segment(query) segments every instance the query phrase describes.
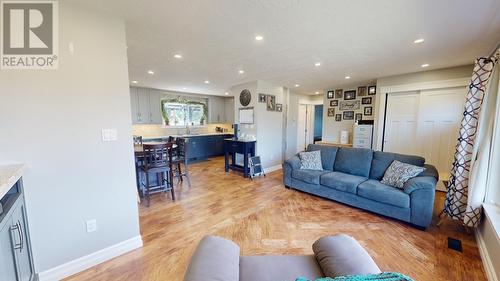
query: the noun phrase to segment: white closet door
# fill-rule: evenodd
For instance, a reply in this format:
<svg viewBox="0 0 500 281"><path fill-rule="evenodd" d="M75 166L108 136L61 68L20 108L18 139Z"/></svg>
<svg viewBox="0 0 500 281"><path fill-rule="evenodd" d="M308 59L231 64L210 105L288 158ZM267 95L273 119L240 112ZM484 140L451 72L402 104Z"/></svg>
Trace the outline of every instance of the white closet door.
<svg viewBox="0 0 500 281"><path fill-rule="evenodd" d="M386 125L384 143L384 151L406 154L418 154L419 151L416 133L417 133L417 129L419 101L419 96L418 92L410 92L406 93L396 93L390 94L387 103Z"/></svg>
<svg viewBox="0 0 500 281"><path fill-rule="evenodd" d="M426 162L435 166L439 172L441 181L449 179L449 174L451 167L458 136L458 132L462 115L466 92L464 87L424 91L421 92L421 104L420 109L418 134L421 145L421 155L426 158ZM440 183L439 190L445 188Z"/></svg>

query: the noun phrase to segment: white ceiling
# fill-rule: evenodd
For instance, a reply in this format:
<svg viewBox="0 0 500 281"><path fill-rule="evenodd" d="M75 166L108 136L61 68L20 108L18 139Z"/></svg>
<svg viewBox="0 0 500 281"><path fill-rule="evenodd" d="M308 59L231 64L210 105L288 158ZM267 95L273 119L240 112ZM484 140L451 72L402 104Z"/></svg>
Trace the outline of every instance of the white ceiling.
<svg viewBox="0 0 500 281"><path fill-rule="evenodd" d="M169 0L70 0L80 4L105 11L125 18L128 47L128 56L130 79L139 81L139 86L207 94L222 94L233 85L256 80L266 80L275 84L289 87L300 93L309 94L357 82L364 83L380 77L424 70L419 66L424 63L431 64L426 70L435 69L472 63L475 57L488 54L500 40L500 1L496 0L376 0ZM418 38L425 38L425 43L417 45L412 42ZM182 60L172 58L175 53L183 54ZM253 40L256 34L264 36L262 41ZM154 75L146 74L149 69L154 70ZM320 67L313 66L317 62L322 62ZM246 72L242 75L238 73L241 68ZM350 80L344 80L346 75L352 76Z"/></svg>

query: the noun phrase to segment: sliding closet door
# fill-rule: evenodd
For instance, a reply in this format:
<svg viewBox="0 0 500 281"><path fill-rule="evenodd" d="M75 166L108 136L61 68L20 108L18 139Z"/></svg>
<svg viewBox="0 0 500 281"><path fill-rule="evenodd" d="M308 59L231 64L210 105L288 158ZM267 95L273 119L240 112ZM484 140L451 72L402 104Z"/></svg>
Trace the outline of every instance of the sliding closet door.
<svg viewBox="0 0 500 281"><path fill-rule="evenodd" d="M384 151L406 154L416 154L419 152L417 138L416 138L419 102L419 96L418 92L408 92L406 93L393 93L388 96L384 144Z"/></svg>
<svg viewBox="0 0 500 281"><path fill-rule="evenodd" d="M449 173L453 160L453 156L457 142L459 128L464 106L466 91L465 87L456 88L424 91L421 92L421 102L419 118L418 137L421 147L421 155L426 158L427 162L437 167L441 179L445 180L449 179Z"/></svg>

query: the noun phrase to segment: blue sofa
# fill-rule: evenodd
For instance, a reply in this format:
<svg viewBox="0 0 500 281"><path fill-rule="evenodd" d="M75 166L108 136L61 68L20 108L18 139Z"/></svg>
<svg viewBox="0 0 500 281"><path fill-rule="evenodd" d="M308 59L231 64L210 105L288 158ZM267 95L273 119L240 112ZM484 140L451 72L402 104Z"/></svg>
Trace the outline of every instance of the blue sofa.
<svg viewBox="0 0 500 281"><path fill-rule="evenodd" d="M383 215L410 223L419 228L425 228L429 226L432 220L436 184L438 180L438 172L434 166L425 164L425 159L421 157L376 151L370 149L337 147L312 144L308 146L308 151L320 150L323 170L300 170L301 163L297 154L283 163L283 178L285 186L291 188L340 202ZM380 182L386 170L394 160L419 166L423 166L427 169L416 177L409 180L404 184L404 190L385 185Z"/></svg>

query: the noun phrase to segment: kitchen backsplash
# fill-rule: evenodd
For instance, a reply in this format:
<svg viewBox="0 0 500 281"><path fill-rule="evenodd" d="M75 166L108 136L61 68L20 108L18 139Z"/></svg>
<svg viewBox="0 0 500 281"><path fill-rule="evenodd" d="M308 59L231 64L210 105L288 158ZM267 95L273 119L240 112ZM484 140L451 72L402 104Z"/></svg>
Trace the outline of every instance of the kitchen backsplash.
<svg viewBox="0 0 500 281"><path fill-rule="evenodd" d="M185 128L166 128L162 125L133 125L133 135L136 135L146 137L151 137L164 136L185 134L188 130ZM219 127L224 128L228 130L228 133L232 133L231 124L210 124L200 127L189 127L189 132L197 134L212 133L216 132L214 128Z"/></svg>

